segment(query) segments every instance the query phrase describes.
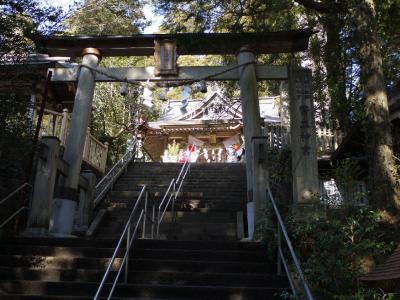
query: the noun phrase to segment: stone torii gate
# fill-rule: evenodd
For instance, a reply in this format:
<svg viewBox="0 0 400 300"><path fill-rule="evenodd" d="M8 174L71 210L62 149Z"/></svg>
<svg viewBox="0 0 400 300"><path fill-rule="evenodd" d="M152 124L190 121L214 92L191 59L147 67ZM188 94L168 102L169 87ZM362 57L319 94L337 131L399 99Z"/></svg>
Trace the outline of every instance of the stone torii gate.
<svg viewBox="0 0 400 300"><path fill-rule="evenodd" d="M261 176L263 172L258 161L265 160L262 143L256 142L261 135L260 116L258 101L257 80L287 80L289 84L293 188L294 202L295 206L306 206L312 204L318 191L318 180L315 125L311 85L311 71L303 68L293 69L286 66L269 66L256 64L255 54L290 53L307 50L309 37L314 33L311 29L298 30L264 33L202 33L88 37L63 36L40 38L37 41L41 48L41 52L54 56L82 57L82 64L78 66L69 66L51 69L53 82L78 82L78 86L72 114L71 126L67 141L63 158L69 165L69 174L55 198L54 222L51 231L58 235L67 235L72 232L74 216L77 204L77 192L84 142L87 131L95 86L95 82L140 81L167 81L182 82L203 79L212 81L227 80L239 80L243 115L246 156L248 202L255 202L256 212L260 210L265 199L265 177ZM237 66L224 66L178 67L176 63L177 55L208 55L206 54L237 55ZM98 66L102 56L151 56L155 55L156 67L102 68ZM253 149L253 145L257 145L258 149Z"/></svg>

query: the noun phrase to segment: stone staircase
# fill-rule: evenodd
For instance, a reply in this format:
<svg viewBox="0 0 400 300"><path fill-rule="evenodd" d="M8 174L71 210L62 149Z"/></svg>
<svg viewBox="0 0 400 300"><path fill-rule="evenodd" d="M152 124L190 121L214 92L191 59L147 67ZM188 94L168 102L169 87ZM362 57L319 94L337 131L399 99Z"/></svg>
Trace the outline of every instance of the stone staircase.
<svg viewBox="0 0 400 300"><path fill-rule="evenodd" d="M166 214L166 222L161 229L163 240L138 239L134 243L134 250L130 257L129 282L118 284L113 299L213 299L217 300L278 299L280 293L287 290L288 284L286 278L274 275L275 262L268 260L268 253L260 243L245 243L237 241L237 211L241 210L245 197L245 170L242 164L206 164L193 166L183 188L183 192L177 204L177 225L173 226L171 213ZM137 163L130 167L117 183L106 204L109 211L95 238L3 238L0 242L0 299L92 299L107 266L131 207L141 185L146 184L153 185L149 192L155 203L162 197L172 177L177 175L181 165L175 164ZM116 260L110 279L115 278L115 270L121 259ZM110 288L107 284L105 291Z"/></svg>
<svg viewBox="0 0 400 300"><path fill-rule="evenodd" d="M242 216L242 212L246 199L246 173L244 164L232 164L221 163L217 164L193 164L182 187L182 192L175 206L177 224L173 225L171 212L167 212L160 231L164 239L192 240L237 240L238 235L237 228L237 221L238 215ZM171 179L178 176L182 164L174 163L137 163L129 167L126 173L118 181L106 204L108 212L106 219L100 228L98 235L104 237L116 237L115 234L121 232L130 212L128 208L132 207L143 185L148 185L150 194L149 199L155 203L157 208L169 185Z"/></svg>

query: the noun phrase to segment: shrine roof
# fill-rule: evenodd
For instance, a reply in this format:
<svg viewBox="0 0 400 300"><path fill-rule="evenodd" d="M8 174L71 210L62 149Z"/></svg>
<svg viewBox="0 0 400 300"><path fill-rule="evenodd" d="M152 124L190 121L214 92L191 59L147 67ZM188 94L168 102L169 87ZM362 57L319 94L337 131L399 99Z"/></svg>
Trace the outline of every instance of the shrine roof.
<svg viewBox="0 0 400 300"><path fill-rule="evenodd" d="M359 278L360 280L365 282L382 281L390 280L395 279L400 279L400 247L399 245L392 255L383 263L377 266L374 270L367 274Z"/></svg>
<svg viewBox="0 0 400 300"><path fill-rule="evenodd" d="M236 124L241 122L242 118L242 113L240 99L226 99L223 94L218 91L210 91L204 99L198 99L190 100L183 110L181 101L169 101L163 105L163 112L158 121L153 122L149 122L149 126L154 129L194 126L197 128L208 127L213 124L218 125L224 124L229 127L229 124ZM265 122L274 123L278 123L282 120L279 115L279 109L275 103L279 96L270 96L268 97L260 97L259 101L260 107L260 117ZM215 112L215 108L220 108L220 111Z"/></svg>
<svg viewBox="0 0 400 300"><path fill-rule="evenodd" d="M309 37L316 32L309 28L296 30L256 33L189 33L167 34L139 34L128 36L49 36L51 37L42 36L35 39L41 53L45 53L55 56L67 56L72 57L81 56L83 48L93 47L99 49L104 56L152 56L154 53L154 41L167 39L176 40L177 44L177 55L206 55L211 54L222 55L235 54L244 45L250 46L258 54L287 53L307 50Z"/></svg>

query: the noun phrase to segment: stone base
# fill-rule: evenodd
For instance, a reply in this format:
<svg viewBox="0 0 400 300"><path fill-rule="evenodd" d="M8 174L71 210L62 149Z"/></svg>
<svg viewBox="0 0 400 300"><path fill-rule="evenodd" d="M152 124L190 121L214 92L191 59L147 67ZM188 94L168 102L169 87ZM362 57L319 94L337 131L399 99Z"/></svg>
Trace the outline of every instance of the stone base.
<svg viewBox="0 0 400 300"><path fill-rule="evenodd" d="M292 209L293 216L297 219L308 220L312 220L322 218L326 218L326 207L317 202L312 202L308 203L293 203L291 211Z"/></svg>

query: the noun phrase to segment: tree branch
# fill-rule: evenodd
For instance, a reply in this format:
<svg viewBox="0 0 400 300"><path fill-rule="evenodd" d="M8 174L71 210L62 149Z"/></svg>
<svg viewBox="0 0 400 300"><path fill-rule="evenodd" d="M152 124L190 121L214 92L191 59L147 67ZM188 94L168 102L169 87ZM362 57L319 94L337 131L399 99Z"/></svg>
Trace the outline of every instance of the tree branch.
<svg viewBox="0 0 400 300"><path fill-rule="evenodd" d="M327 5L323 3L311 0L296 0L294 1L302 5L307 8L314 10L321 13L327 13L330 11Z"/></svg>

